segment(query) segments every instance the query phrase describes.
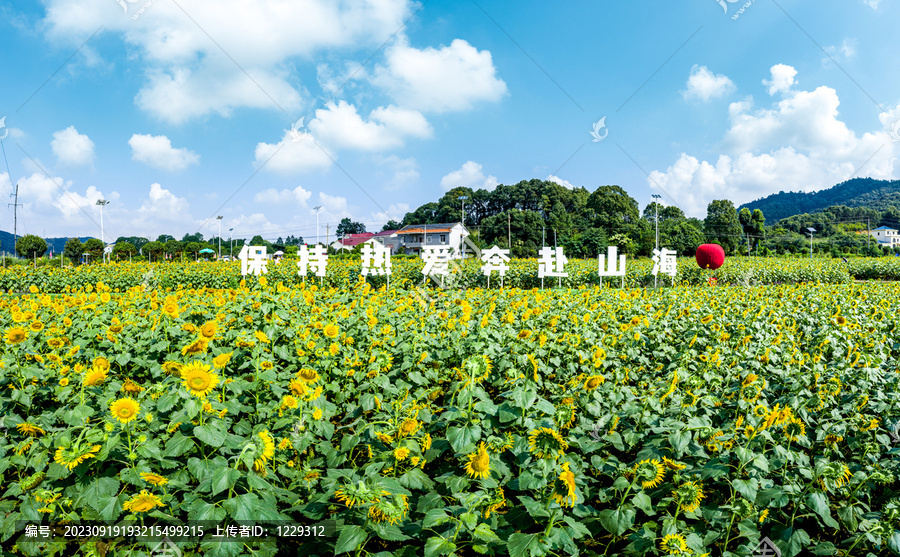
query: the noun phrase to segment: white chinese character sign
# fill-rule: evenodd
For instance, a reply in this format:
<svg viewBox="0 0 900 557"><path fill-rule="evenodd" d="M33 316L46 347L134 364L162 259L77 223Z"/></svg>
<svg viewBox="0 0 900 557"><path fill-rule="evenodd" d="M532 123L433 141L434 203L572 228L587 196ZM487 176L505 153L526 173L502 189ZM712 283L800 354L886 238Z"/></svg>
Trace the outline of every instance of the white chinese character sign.
<svg viewBox="0 0 900 557"><path fill-rule="evenodd" d="M265 246L248 246L244 245L241 250L238 257L241 262L241 272L242 276L251 275L259 275L266 274L268 270L267 265L268 263Z"/></svg>
<svg viewBox="0 0 900 557"><path fill-rule="evenodd" d="M488 287L490 287L490 274L494 271L498 271L501 278L501 289L503 286L503 280L505 273L509 268L508 263L510 259L509 256L510 250L506 249L502 249L496 246L492 246L489 250L485 251L481 254L481 259L484 263L481 268L482 272L488 279Z"/></svg>
<svg viewBox="0 0 900 557"><path fill-rule="evenodd" d="M661 250L654 249L652 259L654 264L651 272L655 278L654 282L656 286L656 276L660 273L671 275L674 285L674 280L677 270L677 262L676 258L677 252L664 248Z"/></svg>
<svg viewBox="0 0 900 557"><path fill-rule="evenodd" d="M325 276L328 257L325 247L319 244L317 244L311 248L305 245L300 247L298 250L299 261L297 263L298 271L298 275L305 278L308 273L310 267L314 270L314 274L320 278Z"/></svg>
<svg viewBox="0 0 900 557"><path fill-rule="evenodd" d="M617 246L609 246L607 252L607 256L600 254L598 258L598 273L600 277L600 283L602 287L602 277L607 276L607 277L618 276L622 277L622 285L624 288L624 279L626 272L626 254L619 254L617 262Z"/></svg>
<svg viewBox="0 0 900 557"><path fill-rule="evenodd" d="M361 275L364 277L368 275L383 275L387 276L389 286L390 282L391 268L390 248L387 247L376 241L363 243L361 255Z"/></svg>
<svg viewBox="0 0 900 557"><path fill-rule="evenodd" d="M568 273L564 271L564 266L568 261L563 252L563 247L552 248L548 247L543 247L540 252L540 257L538 270L538 274L543 286L543 278L547 276L551 276L559 277L558 281L561 287L561 277L568 277Z"/></svg>
<svg viewBox="0 0 900 557"><path fill-rule="evenodd" d="M442 247L434 246L432 247L422 247L422 257L425 262L422 272L423 274L423 284L425 276L436 275L447 276L449 273L449 267L451 256L451 247Z"/></svg>

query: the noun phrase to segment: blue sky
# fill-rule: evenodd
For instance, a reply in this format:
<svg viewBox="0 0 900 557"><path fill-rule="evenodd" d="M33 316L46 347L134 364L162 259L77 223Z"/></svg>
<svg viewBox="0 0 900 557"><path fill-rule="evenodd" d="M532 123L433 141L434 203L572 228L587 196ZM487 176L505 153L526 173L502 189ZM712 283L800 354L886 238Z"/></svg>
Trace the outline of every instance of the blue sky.
<svg viewBox="0 0 900 557"><path fill-rule="evenodd" d="M406 0L304 1L176 0L45 0L41 3L0 2L2 143L8 162L0 160L0 190L9 195L19 183L19 232L50 236L99 235L99 198L112 201L103 211L106 238L202 232L207 238L232 227L236 237L316 236L316 205L322 237L344 216L363 222L373 231L458 185L489 188L535 178L589 188L618 183L644 206L654 192L701 219L710 200L726 197L740 203L782 190L817 190L857 176L893 179L900 140L899 0L776 0L665 2L517 2L514 9L501 0L410 2ZM604 140L593 142L592 126L605 116ZM11 208L0 227L12 231Z"/></svg>

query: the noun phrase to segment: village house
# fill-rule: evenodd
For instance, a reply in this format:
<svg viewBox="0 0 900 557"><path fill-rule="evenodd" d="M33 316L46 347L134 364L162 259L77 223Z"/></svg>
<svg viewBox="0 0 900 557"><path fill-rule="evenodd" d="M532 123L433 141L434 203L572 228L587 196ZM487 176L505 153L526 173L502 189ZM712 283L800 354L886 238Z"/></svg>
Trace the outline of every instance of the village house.
<svg viewBox="0 0 900 557"><path fill-rule="evenodd" d="M879 245L887 246L889 247L900 246L900 237L897 230L885 226L881 226L871 231L871 235L876 239Z"/></svg>
<svg viewBox="0 0 900 557"><path fill-rule="evenodd" d="M454 257L458 255L461 251L463 239L469 235L468 230L460 223L440 223L436 224L426 224L408 225L395 232L397 236L392 239L399 239L397 252L409 255L419 255L423 247L448 247L453 248Z"/></svg>

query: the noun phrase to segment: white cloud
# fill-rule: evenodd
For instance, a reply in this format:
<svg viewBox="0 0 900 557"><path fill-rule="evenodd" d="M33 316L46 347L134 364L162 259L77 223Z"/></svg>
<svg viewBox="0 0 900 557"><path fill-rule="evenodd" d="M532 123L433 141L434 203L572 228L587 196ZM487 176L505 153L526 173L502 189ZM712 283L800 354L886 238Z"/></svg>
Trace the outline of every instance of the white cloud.
<svg viewBox="0 0 900 557"><path fill-rule="evenodd" d="M357 2L334 2L330 0L272 0L261 4L235 0L197 0L187 7L188 17L175 3L153 2L137 20L130 19L143 4L139 2L127 4L127 14L114 2L83 3L79 0L47 0L43 24L48 40L78 46L102 24L105 32L119 33L130 52L146 69L146 81L136 99L138 105L160 119L176 123L213 114L227 115L241 107L259 107L280 112L300 110L303 99L291 66L295 59L306 59L323 52L356 49L372 51L403 26L413 7L411 0L361 0Z"/></svg>
<svg viewBox="0 0 900 557"><path fill-rule="evenodd" d="M283 174L294 174L314 170L330 168L333 159L338 157L316 142L312 135L306 132L301 132L295 137L290 130L286 130L282 138L278 143L272 144L261 142L257 144L255 151L255 165L258 167L264 164L267 170Z"/></svg>
<svg viewBox="0 0 900 557"><path fill-rule="evenodd" d="M467 161L460 169L449 173L442 178L440 185L445 190L449 190L455 187L468 187L474 189L482 189L493 190L499 183L495 176L485 176L482 170L482 165L472 161Z"/></svg>
<svg viewBox="0 0 900 557"><path fill-rule="evenodd" d="M556 183L568 189L574 189L574 186L568 181L551 174L546 180L552 182Z"/></svg>
<svg viewBox="0 0 900 557"><path fill-rule="evenodd" d="M166 171L180 171L193 164L198 164L200 160L199 155L185 148L174 149L169 138L165 136L157 136L138 134L134 134L128 142L132 149L132 159Z"/></svg>
<svg viewBox="0 0 900 557"><path fill-rule="evenodd" d="M879 5L880 4L882 0L863 0L864 4L865 4L873 9L878 9Z"/></svg>
<svg viewBox="0 0 900 557"><path fill-rule="evenodd" d="M348 202L346 198L341 196L333 196L320 191L318 195L322 208L320 212L320 217L324 220L339 220L345 217L352 217L348 206Z"/></svg>
<svg viewBox="0 0 900 557"><path fill-rule="evenodd" d="M833 186L856 175L884 179L894 179L894 162L898 148L888 133L900 116L900 105L880 117L883 129L856 135L838 116L839 99L833 89L822 86L813 91L789 91L796 72L772 69L775 91L787 92L786 97L771 108L754 111L751 100L734 103L729 107L730 127L723 140L725 151L712 162L684 153L664 172L653 171L648 182L650 187L670 195L690 215L703 217L708 202L714 199L730 199L739 204L780 191L812 191ZM790 77L779 81L777 76Z"/></svg>
<svg viewBox="0 0 900 557"><path fill-rule="evenodd" d="M406 203L399 203L389 205L386 211L372 212L371 221L383 224L390 220L401 221L406 214L406 213L410 211L410 205ZM372 231L376 231L372 226L366 229Z"/></svg>
<svg viewBox="0 0 900 557"><path fill-rule="evenodd" d="M771 80L763 80L762 83L767 86L769 95L773 95L778 92L787 93L795 83L794 79L798 71L791 66L781 64L777 64L770 69L771 76Z"/></svg>
<svg viewBox="0 0 900 557"><path fill-rule="evenodd" d="M88 165L92 164L95 156L94 149L94 144L88 136L84 134L79 134L74 126L69 126L68 128L55 132L51 144L52 149L54 154L61 163L72 165Z"/></svg>
<svg viewBox="0 0 900 557"><path fill-rule="evenodd" d="M467 109L479 102L496 102L508 93L505 82L497 76L490 51L479 51L464 40L456 39L448 47L419 49L413 48L403 43L388 48L386 55L386 66L377 67L373 82L383 88L402 105L426 111L442 112Z"/></svg>
<svg viewBox="0 0 900 557"><path fill-rule="evenodd" d="M839 62L848 60L854 57L856 53L856 39L844 39L840 46L829 46L825 47L825 51L829 56L822 59L822 65L825 67L829 67L833 60Z"/></svg>
<svg viewBox="0 0 900 557"><path fill-rule="evenodd" d="M400 189L409 185L415 182L419 179L418 165L415 158L401 158L396 155L391 155L387 156L376 156L375 161L381 166L386 168L392 173L392 177L385 182L385 189L390 191Z"/></svg>
<svg viewBox="0 0 900 557"><path fill-rule="evenodd" d="M297 204L303 207L307 207L307 201L311 198L312 192L305 190L302 186L298 186L292 190L285 189L279 190L272 188L267 189L258 193L253 197L256 203L276 205L292 205Z"/></svg>
<svg viewBox="0 0 900 557"><path fill-rule="evenodd" d="M728 77L722 74L714 74L705 66L694 65L687 82L687 89L683 94L686 99L699 99L705 101L725 96L735 90L735 85Z"/></svg>
<svg viewBox="0 0 900 557"><path fill-rule="evenodd" d="M368 121L363 120L353 105L341 100L338 104L330 103L323 109L317 110L315 119L310 122L308 127L313 136L324 145L337 149L348 149L378 151L401 147L407 137L428 138L432 133L431 127L420 112L392 106L380 107L371 112Z"/></svg>
<svg viewBox="0 0 900 557"><path fill-rule="evenodd" d="M198 68L179 67L169 70L152 69L148 71L148 84L140 91L135 99L138 107L169 123L180 124L215 113L223 117L229 117L236 108L278 109L279 104L286 110L299 110L302 106L301 96L288 82L289 76L284 70L249 68L248 73L254 77L250 79L243 72L236 73L227 68L212 68L211 63ZM226 65L232 62L220 59L219 64Z"/></svg>
<svg viewBox="0 0 900 557"><path fill-rule="evenodd" d="M316 66L317 74L317 80L320 86L327 94L332 95L352 88L358 82L365 80L369 78L369 74L366 69L357 62L349 61L344 61L342 70L336 70L331 66L327 64L320 64Z"/></svg>

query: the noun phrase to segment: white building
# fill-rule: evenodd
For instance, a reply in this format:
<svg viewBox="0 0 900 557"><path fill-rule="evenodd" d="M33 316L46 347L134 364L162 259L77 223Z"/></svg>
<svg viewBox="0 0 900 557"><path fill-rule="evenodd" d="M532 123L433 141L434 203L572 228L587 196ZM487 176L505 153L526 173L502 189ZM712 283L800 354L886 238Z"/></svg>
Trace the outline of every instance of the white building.
<svg viewBox="0 0 900 557"><path fill-rule="evenodd" d="M470 234L461 223L439 223L437 224L423 224L406 226L396 232L399 242L398 249L399 253L412 254L421 254L421 247L437 247L442 246L454 248L454 255L461 253L463 239Z"/></svg>
<svg viewBox="0 0 900 557"><path fill-rule="evenodd" d="M871 231L871 234L877 241L881 245L892 247L895 246L900 246L900 235L898 235L898 230L883 226L881 226Z"/></svg>

